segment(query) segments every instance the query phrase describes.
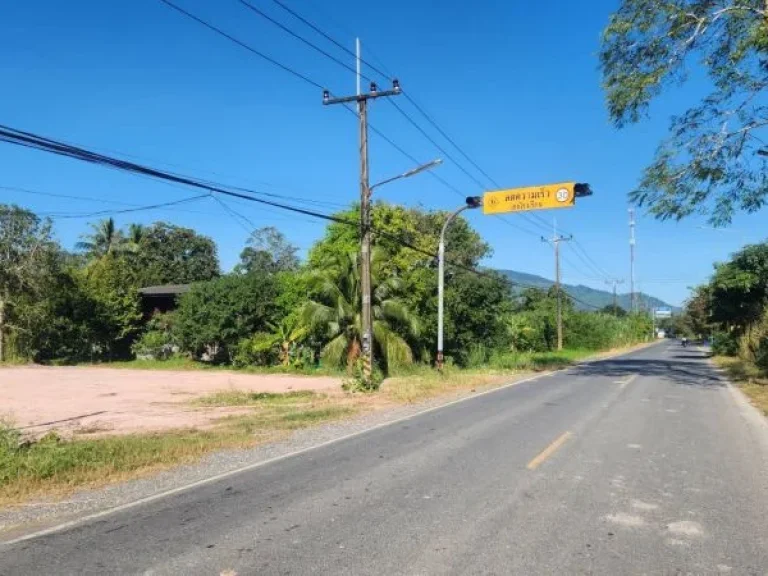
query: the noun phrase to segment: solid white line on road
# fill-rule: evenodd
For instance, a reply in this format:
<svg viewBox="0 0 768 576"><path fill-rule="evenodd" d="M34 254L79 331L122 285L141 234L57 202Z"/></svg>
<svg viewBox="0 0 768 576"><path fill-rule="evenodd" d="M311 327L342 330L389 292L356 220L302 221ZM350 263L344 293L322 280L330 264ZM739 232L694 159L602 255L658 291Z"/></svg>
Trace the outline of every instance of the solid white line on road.
<svg viewBox="0 0 768 576"><path fill-rule="evenodd" d="M544 374L536 375L464 397L393 420L389 421L302 449L205 478L198 481L164 491L120 505L83 516L73 520L9 540L0 542L0 548L11 545L60 532L87 522L127 510L196 488L204 486L235 475L246 472L295 456L341 442L372 431L405 421L454 405L476 398L501 391L517 385L533 381L547 375L557 373L557 371ZM627 355L639 351L636 349L598 358L593 362L600 362Z"/></svg>

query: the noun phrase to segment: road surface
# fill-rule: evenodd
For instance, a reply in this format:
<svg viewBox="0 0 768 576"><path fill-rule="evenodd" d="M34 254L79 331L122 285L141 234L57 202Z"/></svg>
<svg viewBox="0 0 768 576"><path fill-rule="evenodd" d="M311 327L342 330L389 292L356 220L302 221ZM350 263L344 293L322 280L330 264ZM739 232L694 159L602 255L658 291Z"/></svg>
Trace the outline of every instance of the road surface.
<svg viewBox="0 0 768 576"><path fill-rule="evenodd" d="M154 575L277 574L768 574L768 446L766 428L716 375L697 350L665 343L621 357L578 367L467 400L203 486L114 513L59 532L0 547L0 574L150 574Z"/></svg>

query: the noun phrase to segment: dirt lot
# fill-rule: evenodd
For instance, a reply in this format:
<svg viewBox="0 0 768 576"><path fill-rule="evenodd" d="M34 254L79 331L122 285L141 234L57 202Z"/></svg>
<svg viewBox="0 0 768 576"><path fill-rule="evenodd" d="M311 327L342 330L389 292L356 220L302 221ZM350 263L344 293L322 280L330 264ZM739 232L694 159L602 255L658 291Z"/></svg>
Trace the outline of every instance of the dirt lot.
<svg viewBox="0 0 768 576"><path fill-rule="evenodd" d="M282 392L308 390L330 393L340 391L341 380L336 378L283 375L257 375L210 371L163 371L76 367L35 367L0 368L0 418L10 419L14 425L35 436L55 428L58 432L82 434L125 433L171 429L190 426L203 427L222 416L241 412L236 408L201 408L189 405L189 401L196 397L218 391L237 390L260 392Z"/></svg>

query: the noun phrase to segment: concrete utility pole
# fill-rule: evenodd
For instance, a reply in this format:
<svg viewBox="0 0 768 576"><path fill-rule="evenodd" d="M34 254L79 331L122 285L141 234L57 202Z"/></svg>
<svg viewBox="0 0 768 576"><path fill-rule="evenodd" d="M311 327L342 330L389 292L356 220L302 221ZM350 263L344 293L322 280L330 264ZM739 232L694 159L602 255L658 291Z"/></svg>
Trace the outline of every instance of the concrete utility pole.
<svg viewBox="0 0 768 576"><path fill-rule="evenodd" d="M323 91L323 105L357 103L358 108L360 149L361 240L361 276L362 310L361 319L362 327L363 375L366 384L371 384L373 353L371 287L371 262L370 258L371 246L371 210L369 178L367 106L368 100L384 97L395 96L401 93L399 82L395 79L391 90L379 91L375 83L371 82L369 93L360 93L360 46L358 38L356 42L357 54L356 61L357 73L357 95L351 96L332 98L328 90Z"/></svg>
<svg viewBox="0 0 768 576"><path fill-rule="evenodd" d="M560 266L559 247L561 242L565 241L569 241L573 239L572 235L566 237L557 234L556 223L555 221L553 228L554 231L552 239L548 239L544 237L540 238L544 242L551 242L554 248L555 260L555 283L557 299L557 310L556 314L557 332L557 350L561 351L563 347L562 311L561 290Z"/></svg>
<svg viewBox="0 0 768 576"><path fill-rule="evenodd" d="M634 208L629 208L630 222L630 269L630 294L631 308L632 312L637 312L637 306L635 290L635 272L634 268L635 256L635 227Z"/></svg>
<svg viewBox="0 0 768 576"><path fill-rule="evenodd" d="M612 285L613 297L613 307L614 315L617 316L618 305L617 302L617 285L625 283L623 279L613 279L609 280L605 280L606 285Z"/></svg>

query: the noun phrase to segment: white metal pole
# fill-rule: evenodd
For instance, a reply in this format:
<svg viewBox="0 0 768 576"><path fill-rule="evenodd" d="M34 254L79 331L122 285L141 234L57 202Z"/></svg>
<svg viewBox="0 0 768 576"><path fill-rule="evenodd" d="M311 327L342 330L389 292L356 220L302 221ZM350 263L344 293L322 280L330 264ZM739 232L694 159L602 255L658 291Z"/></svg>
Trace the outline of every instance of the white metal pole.
<svg viewBox="0 0 768 576"><path fill-rule="evenodd" d="M438 253L438 324L437 347L437 357L436 361L438 369L442 368L444 359L443 354L444 305L444 259L445 247L443 234L441 234Z"/></svg>
<svg viewBox="0 0 768 576"><path fill-rule="evenodd" d="M356 37L356 92L358 96L361 94L361 52L360 39Z"/></svg>
<svg viewBox="0 0 768 576"><path fill-rule="evenodd" d="M472 207L469 204L458 209L448 216L442 228L440 236L438 252L438 322L437 351L436 364L438 369L441 369L443 365L443 334L444 312L444 278L445 234L451 222L462 212Z"/></svg>

